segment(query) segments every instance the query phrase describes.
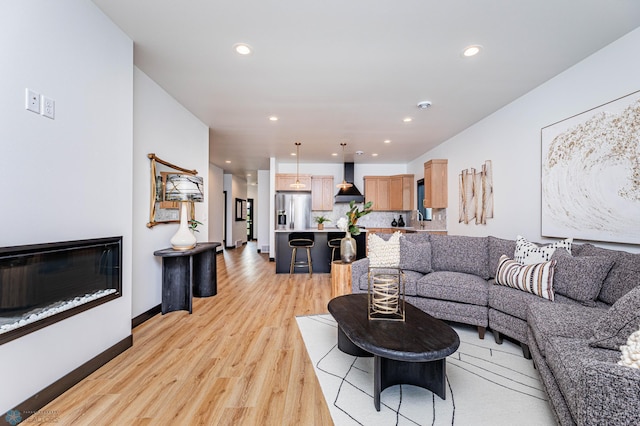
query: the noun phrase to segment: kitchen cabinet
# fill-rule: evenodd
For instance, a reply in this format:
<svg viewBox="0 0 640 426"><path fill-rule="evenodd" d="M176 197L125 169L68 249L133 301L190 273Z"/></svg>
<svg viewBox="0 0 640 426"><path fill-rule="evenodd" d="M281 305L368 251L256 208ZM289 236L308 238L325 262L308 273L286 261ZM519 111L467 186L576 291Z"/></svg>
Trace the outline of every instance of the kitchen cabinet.
<svg viewBox="0 0 640 426"><path fill-rule="evenodd" d="M402 174L404 175L382 176L364 176L365 186L365 202L373 201L373 211L409 211L414 209L414 174Z"/></svg>
<svg viewBox="0 0 640 426"><path fill-rule="evenodd" d="M386 211L390 210L389 197L390 181L388 176L365 176L364 178L365 190L364 188L365 203L372 202L372 211Z"/></svg>
<svg viewBox="0 0 640 426"><path fill-rule="evenodd" d="M337 190L334 186L334 175L326 176L317 176L315 175L311 177L312 207L312 211L329 211L333 210L333 204L334 206L333 198Z"/></svg>
<svg viewBox="0 0 640 426"><path fill-rule="evenodd" d="M276 175L276 191L294 191L297 190L290 186L295 183L296 179L296 173L280 173ZM298 190L305 191L311 191L311 175L307 175L299 174L299 182L305 185L305 187Z"/></svg>
<svg viewBox="0 0 640 426"><path fill-rule="evenodd" d="M425 196L423 202L423 206L427 208L447 208L448 204L447 168L448 164L448 160L444 159L435 159L424 163L424 174Z"/></svg>
<svg viewBox="0 0 640 426"><path fill-rule="evenodd" d="M389 209L395 211L407 211L414 210L414 174L404 174L402 175L398 175L390 176L390 188L389 195L390 199L389 204Z"/></svg>

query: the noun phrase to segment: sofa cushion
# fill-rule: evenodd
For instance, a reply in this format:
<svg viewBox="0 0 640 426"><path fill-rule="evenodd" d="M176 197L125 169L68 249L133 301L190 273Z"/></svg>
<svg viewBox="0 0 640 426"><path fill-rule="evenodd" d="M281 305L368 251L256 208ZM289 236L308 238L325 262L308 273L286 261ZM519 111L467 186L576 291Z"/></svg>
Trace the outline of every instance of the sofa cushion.
<svg viewBox="0 0 640 426"><path fill-rule="evenodd" d="M578 256L604 256L612 259L614 263L604 282L598 298L611 306L617 300L633 288L640 285L640 254L634 254L622 251L611 250L597 247L590 244L584 244Z"/></svg>
<svg viewBox="0 0 640 426"><path fill-rule="evenodd" d="M572 239L570 238L550 244L540 246L527 240L519 234L516 239L516 248L514 254L514 259L521 264L538 264L538 263L550 261L553 254L557 248L565 249L569 253L571 253L571 249Z"/></svg>
<svg viewBox="0 0 640 426"><path fill-rule="evenodd" d="M424 275L421 273L413 271L404 271L405 296L416 296L416 291L417 281L423 277ZM366 292L368 291L368 274L366 273L361 275L358 279L358 287L361 291ZM391 273L397 273L397 269L389 269L388 272ZM384 273L384 269L379 269L375 271L378 273Z"/></svg>
<svg viewBox="0 0 640 426"><path fill-rule="evenodd" d="M529 304L527 311L527 321L531 335L536 341L538 347L542 355L545 356L548 339L555 337L568 337L581 338L587 340L591 338L593 334L593 324L599 320L608 311L605 309L600 309L587 307L579 304L572 304L542 301L544 300L539 300Z"/></svg>
<svg viewBox="0 0 640 426"><path fill-rule="evenodd" d="M489 271L491 278L495 278L495 274L497 270L499 260L502 255L506 255L512 258L515 252L516 242L513 240L508 240L490 236L488 237L489 253Z"/></svg>
<svg viewBox="0 0 640 426"><path fill-rule="evenodd" d="M505 255L501 256L496 274L495 283L531 293L552 301L554 300L553 283L553 279L556 260L534 264L523 265Z"/></svg>
<svg viewBox="0 0 640 426"><path fill-rule="evenodd" d="M488 237L451 236L453 235L430 235L432 254L432 266L434 271L446 271L473 274L486 279L491 278L488 269Z"/></svg>
<svg viewBox="0 0 640 426"><path fill-rule="evenodd" d="M426 243L430 242L430 234L427 232L416 232L412 233L406 233L402 235L402 239L403 238L413 243Z"/></svg>
<svg viewBox="0 0 640 426"><path fill-rule="evenodd" d="M424 297L483 306L487 306L488 302L488 289L489 285L487 281L476 275L456 272L440 271L436 271L422 277L417 283L417 295Z"/></svg>
<svg viewBox="0 0 640 426"><path fill-rule="evenodd" d="M595 325L593 332L593 337L590 342L591 346L615 350L619 350L620 346L625 344L630 334L637 329L640 324L640 286L638 286L619 299L602 317Z"/></svg>
<svg viewBox="0 0 640 426"><path fill-rule="evenodd" d="M370 260L370 267L398 267L400 262L400 232L395 232L386 240L374 233L368 234L367 241L367 256Z"/></svg>
<svg viewBox="0 0 640 426"><path fill-rule="evenodd" d="M414 243L403 237L400 240L400 268L406 271L413 271L425 274L432 272L431 259L431 245L429 242L421 243Z"/></svg>
<svg viewBox="0 0 640 426"><path fill-rule="evenodd" d="M555 271L553 285L553 289L555 293L564 295L580 302L586 306L595 306L595 302L601 289L603 282L612 266L614 262L610 258L602 256L573 256L565 250L556 250L551 258L557 261Z"/></svg>

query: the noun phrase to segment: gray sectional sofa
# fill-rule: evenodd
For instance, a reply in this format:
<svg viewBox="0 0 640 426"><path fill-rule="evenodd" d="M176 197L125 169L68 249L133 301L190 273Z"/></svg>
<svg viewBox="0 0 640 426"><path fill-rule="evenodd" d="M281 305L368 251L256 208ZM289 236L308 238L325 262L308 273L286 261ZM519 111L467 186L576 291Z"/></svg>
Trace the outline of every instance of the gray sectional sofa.
<svg viewBox="0 0 640 426"><path fill-rule="evenodd" d="M533 358L559 425L640 424L640 370L616 364L621 356L620 348L632 332L640 328L640 255L600 248L589 244L573 244L571 251L556 249L552 258L555 262L555 273L553 279L554 301L547 300L537 295L494 283L501 255L513 258L517 241L490 237L417 234L404 234L400 240L400 267L404 270L406 301L439 319L476 326L482 339L487 329L491 330L497 343L502 343L503 336L520 342L525 357ZM356 293L368 291L369 258L352 263L352 291ZM377 234L386 241L392 234Z"/></svg>

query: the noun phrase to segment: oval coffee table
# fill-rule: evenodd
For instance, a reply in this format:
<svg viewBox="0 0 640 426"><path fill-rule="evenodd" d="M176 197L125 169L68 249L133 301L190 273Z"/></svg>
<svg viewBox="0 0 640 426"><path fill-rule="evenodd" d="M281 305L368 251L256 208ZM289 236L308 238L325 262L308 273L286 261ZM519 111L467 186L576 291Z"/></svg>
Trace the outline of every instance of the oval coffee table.
<svg viewBox="0 0 640 426"><path fill-rule="evenodd" d="M449 325L431 316L410 304L405 303L405 321L385 320L368 320L367 294L349 294L332 299L327 306L338 325L338 348L344 352L356 356L374 356L374 403L376 410L380 412L380 394L384 389L397 384L408 384L418 386L432 391L442 399L446 399L446 358L457 350L460 343L458 335Z"/></svg>

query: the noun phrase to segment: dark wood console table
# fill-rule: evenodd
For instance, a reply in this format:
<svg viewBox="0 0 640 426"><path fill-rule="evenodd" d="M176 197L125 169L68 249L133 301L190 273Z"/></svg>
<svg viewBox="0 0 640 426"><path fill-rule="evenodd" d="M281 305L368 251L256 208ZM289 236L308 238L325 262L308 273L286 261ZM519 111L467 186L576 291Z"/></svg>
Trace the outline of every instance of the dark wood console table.
<svg viewBox="0 0 640 426"><path fill-rule="evenodd" d="M178 310L187 310L192 314L192 297L207 297L216 295L217 291L216 249L222 243L211 242L207 243L198 243L194 249L180 251L169 248L155 251L154 256L162 257L163 270L162 275L162 301L161 306L162 314Z"/></svg>

